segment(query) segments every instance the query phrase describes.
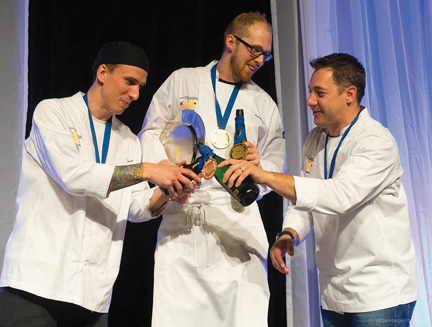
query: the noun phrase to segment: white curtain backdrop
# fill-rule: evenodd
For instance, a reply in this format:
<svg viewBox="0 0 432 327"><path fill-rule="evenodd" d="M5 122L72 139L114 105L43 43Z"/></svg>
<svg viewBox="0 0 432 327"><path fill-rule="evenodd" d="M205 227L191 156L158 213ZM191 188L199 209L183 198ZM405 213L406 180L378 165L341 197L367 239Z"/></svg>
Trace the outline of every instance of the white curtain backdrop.
<svg viewBox="0 0 432 327"><path fill-rule="evenodd" d="M368 107L372 117L379 121L391 131L397 141L404 170L403 182L408 196L410 210L411 232L416 251L420 292L412 321L412 326L432 326L432 106L432 0L271 0L272 18L274 29L274 45L278 100L283 117L287 138L287 164L289 173L298 174L301 164L301 145L307 132L314 127L313 119L305 105L307 85L313 71L308 64L310 59L336 52L350 53L359 59L365 67L367 76L367 90L362 103ZM287 304L288 326L319 327L318 294L316 271L313 261L313 242L307 241L298 248L294 258L287 260L292 272L287 278Z"/></svg>
<svg viewBox="0 0 432 327"><path fill-rule="evenodd" d="M0 38L1 42L0 55L0 172L0 271L2 266L5 246L15 219L15 203L21 163L21 155L25 132L25 124L27 112L27 89L28 13L28 0L0 0Z"/></svg>

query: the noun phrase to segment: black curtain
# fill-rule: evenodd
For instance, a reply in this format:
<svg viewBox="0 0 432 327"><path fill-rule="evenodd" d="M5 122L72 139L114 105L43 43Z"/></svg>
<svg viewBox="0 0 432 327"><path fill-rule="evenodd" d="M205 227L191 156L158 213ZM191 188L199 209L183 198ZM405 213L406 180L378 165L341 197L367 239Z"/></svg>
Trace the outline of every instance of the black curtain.
<svg viewBox="0 0 432 327"><path fill-rule="evenodd" d="M26 134L30 131L32 114L38 102L46 98L71 96L78 91L87 91L92 81L91 66L100 46L108 42L122 40L140 45L147 51L150 61L150 69L147 85L141 91L139 100L133 103L119 118L135 133L139 133L148 106L153 95L163 82L177 68L207 65L211 60L220 58L225 27L233 17L242 12L257 11L265 14L271 23L270 0L231 0L207 1L203 0L177 1L74 1L34 0L29 2L29 104ZM109 318L111 326L150 326L153 286L153 271L156 236L161 217L149 222L138 224L127 223L122 260L119 275L115 284ZM286 326L285 291L285 276L277 272L269 262L268 275L271 297L269 311L269 327ZM281 227L282 219L282 198L273 192L258 202L270 244ZM254 75L254 81L270 94L276 102L274 63L270 60Z"/></svg>

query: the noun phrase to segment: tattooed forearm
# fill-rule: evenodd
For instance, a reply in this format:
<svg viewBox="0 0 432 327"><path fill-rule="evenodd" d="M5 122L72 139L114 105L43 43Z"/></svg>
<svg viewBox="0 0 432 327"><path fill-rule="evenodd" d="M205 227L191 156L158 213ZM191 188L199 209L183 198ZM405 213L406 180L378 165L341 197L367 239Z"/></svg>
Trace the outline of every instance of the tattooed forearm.
<svg viewBox="0 0 432 327"><path fill-rule="evenodd" d="M138 164L119 166L115 167L112 178L109 188L108 193L136 184L143 181L143 174L145 167L143 163L138 163Z"/></svg>

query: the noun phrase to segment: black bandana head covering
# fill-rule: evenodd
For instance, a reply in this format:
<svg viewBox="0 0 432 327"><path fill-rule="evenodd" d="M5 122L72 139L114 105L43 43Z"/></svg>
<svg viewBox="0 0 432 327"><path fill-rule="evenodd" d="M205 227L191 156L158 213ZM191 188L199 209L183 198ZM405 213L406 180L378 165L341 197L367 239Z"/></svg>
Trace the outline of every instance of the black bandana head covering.
<svg viewBox="0 0 432 327"><path fill-rule="evenodd" d="M96 58L93 64L93 69L98 69L101 64L122 64L134 66L141 68L147 72L149 72L149 60L147 55L145 51L141 47L127 42L119 41L106 44L100 49Z"/></svg>

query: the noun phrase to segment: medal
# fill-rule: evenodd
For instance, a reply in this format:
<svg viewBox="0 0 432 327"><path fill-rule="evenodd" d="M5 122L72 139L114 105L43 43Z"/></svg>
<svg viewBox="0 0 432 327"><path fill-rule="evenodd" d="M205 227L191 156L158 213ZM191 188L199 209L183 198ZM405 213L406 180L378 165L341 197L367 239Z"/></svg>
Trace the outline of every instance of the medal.
<svg viewBox="0 0 432 327"><path fill-rule="evenodd" d="M203 168L201 172L204 179L207 180L211 179L215 174L217 169L217 164L216 160L212 157L210 157L204 164Z"/></svg>
<svg viewBox="0 0 432 327"><path fill-rule="evenodd" d="M242 160L245 158L248 152L248 149L246 144L242 142L240 143L238 143L234 144L230 151L229 155L231 159Z"/></svg>
<svg viewBox="0 0 432 327"><path fill-rule="evenodd" d="M228 147L230 145L231 141L231 137L229 133L226 130L222 129L217 129L212 133L211 137L211 141L214 147L218 149L224 149Z"/></svg>
<svg viewBox="0 0 432 327"><path fill-rule="evenodd" d="M246 143L245 145L246 139L246 133L244 119L244 109L236 109L235 127L234 140L234 144L230 151L229 155L231 159L242 160L247 156L248 150Z"/></svg>

